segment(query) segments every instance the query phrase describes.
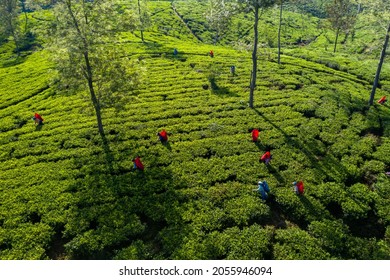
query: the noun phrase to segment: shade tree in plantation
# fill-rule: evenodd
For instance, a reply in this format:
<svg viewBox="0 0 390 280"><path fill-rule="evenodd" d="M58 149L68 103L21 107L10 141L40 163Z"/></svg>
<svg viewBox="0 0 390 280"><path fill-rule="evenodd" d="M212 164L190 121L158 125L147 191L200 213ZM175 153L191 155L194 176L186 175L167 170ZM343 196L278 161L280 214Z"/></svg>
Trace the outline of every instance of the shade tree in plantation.
<svg viewBox="0 0 390 280"><path fill-rule="evenodd" d="M22 51L27 49L31 47L32 43L33 36L31 30L30 30L28 13L30 8L34 8L40 3L44 3L43 0L0 0L0 33L2 37L6 37L11 36L15 44L15 50L18 54ZM23 17L19 16L23 13Z"/></svg>
<svg viewBox="0 0 390 280"><path fill-rule="evenodd" d="M27 10L28 0L19 0L19 3L22 14L23 12L24 22L24 30L27 31L28 29L28 21Z"/></svg>
<svg viewBox="0 0 390 280"><path fill-rule="evenodd" d="M336 52L339 36L341 32L348 33L352 29L355 24L357 15L357 11L354 7L353 3L349 0L334 0L326 5L326 9L328 16L328 20L330 24L330 28L335 32L334 52Z"/></svg>
<svg viewBox="0 0 390 280"><path fill-rule="evenodd" d="M15 0L0 0L0 30L1 34L5 37L12 36L13 40L15 44L16 51L19 52L20 40L20 35L19 18L18 20L19 12L19 1Z"/></svg>
<svg viewBox="0 0 390 280"><path fill-rule="evenodd" d="M278 64L280 64L281 45L281 28L282 24L283 8L284 0L278 0L279 10L279 18L278 35Z"/></svg>
<svg viewBox="0 0 390 280"><path fill-rule="evenodd" d="M281 44L281 30L282 26L283 12L283 8L285 3L289 1L287 0L277 0L277 4L279 5L279 18L278 35L278 64L280 64Z"/></svg>
<svg viewBox="0 0 390 280"><path fill-rule="evenodd" d="M229 3L224 0L208 0L208 7L207 11L205 15L209 26L214 32L214 44L218 43L225 35L229 28L234 11L233 3Z"/></svg>
<svg viewBox="0 0 390 280"><path fill-rule="evenodd" d="M150 14L148 12L147 5L147 1L145 0L137 0L138 20L138 25L139 25L138 29L140 30L141 38L142 42L144 42L144 30L150 26L151 24Z"/></svg>
<svg viewBox="0 0 390 280"><path fill-rule="evenodd" d="M387 0L367 0L363 3L366 8L366 12L372 15L377 21L378 25L382 26L384 33L384 41L378 64L371 92L369 100L369 105L373 105L376 89L378 87L379 81L380 76L386 53L388 46L390 34L390 2Z"/></svg>
<svg viewBox="0 0 390 280"><path fill-rule="evenodd" d="M278 5L279 11L279 15L278 34L278 64L280 64L281 46L281 36L283 20L283 11L285 6L289 4L296 6L297 5L301 4L306 1L304 0L276 0L276 4ZM306 21L302 20L302 24L303 23ZM302 16L304 15L302 14L301 14ZM302 28L303 30L303 25Z"/></svg>
<svg viewBox="0 0 390 280"><path fill-rule="evenodd" d="M29 50L33 46L34 42L34 37L31 31L31 27L29 23L28 11L30 6L33 6L35 1L31 0L0 0L0 39L4 40L11 36L13 41L15 45L15 51L18 55L25 50Z"/></svg>
<svg viewBox="0 0 390 280"><path fill-rule="evenodd" d="M102 108L120 105L128 93L137 86L141 72L136 69L136 63L129 60L125 52L117 42L117 35L119 31L131 31L135 29L136 23L132 10L123 10L116 1L103 1L59 0L53 7L54 19L49 30L49 36L50 40L47 47L51 52L58 73L60 86L68 91L80 91L84 90L88 92L96 114L98 130L104 141L105 137L101 113Z"/></svg>
<svg viewBox="0 0 390 280"><path fill-rule="evenodd" d="M238 0L239 5L243 11L249 11L253 12L254 16L254 26L253 24L254 32L254 39L252 55L252 69L250 83L249 107L253 109L254 103L254 91L256 86L257 68L257 60L258 36L258 26L260 14L260 11L269 8L275 4L275 0Z"/></svg>

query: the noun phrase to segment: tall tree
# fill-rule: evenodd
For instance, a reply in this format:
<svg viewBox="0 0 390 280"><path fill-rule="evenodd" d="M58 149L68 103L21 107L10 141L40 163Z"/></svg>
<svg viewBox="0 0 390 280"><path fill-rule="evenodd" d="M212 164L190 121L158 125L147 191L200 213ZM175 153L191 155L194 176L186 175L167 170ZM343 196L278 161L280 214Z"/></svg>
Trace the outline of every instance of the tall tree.
<svg viewBox="0 0 390 280"><path fill-rule="evenodd" d="M337 44L340 32L348 32L355 24L356 20L357 12L352 3L351 0L334 0L326 6L326 10L328 14L328 19L331 25L331 28L335 31L335 35L334 52L336 52Z"/></svg>
<svg viewBox="0 0 390 280"><path fill-rule="evenodd" d="M20 47L19 36L19 23L18 19L19 13L19 5L18 0L0 0L0 22L1 28L6 36L12 36L13 40L15 44L16 50L19 54Z"/></svg>
<svg viewBox="0 0 390 280"><path fill-rule="evenodd" d="M139 21L139 27L141 35L141 39L143 43L144 41L144 33L143 33L146 28L150 26L150 16L147 9L147 4L146 0L137 0L137 5Z"/></svg>
<svg viewBox="0 0 390 280"><path fill-rule="evenodd" d="M257 60L258 38L258 26L259 18L260 14L259 13L260 9L265 9L270 7L275 4L275 0L238 0L239 4L247 11L252 11L254 15L254 26L253 24L254 32L254 39L252 57L252 69L250 83L250 85L249 107L253 109L254 103L254 92L256 84L257 72Z"/></svg>
<svg viewBox="0 0 390 280"><path fill-rule="evenodd" d="M229 25L230 25L233 13L233 9L231 6L229 7L225 0L209 0L208 4L208 8L206 14L206 19L209 25L214 32L215 36L214 37L214 44L218 43L223 37L228 29Z"/></svg>
<svg viewBox="0 0 390 280"><path fill-rule="evenodd" d="M138 2L138 11L140 19L140 23L141 27L140 28L141 38L142 42L144 42L143 31L142 18L141 7L140 0L136 1Z"/></svg>
<svg viewBox="0 0 390 280"><path fill-rule="evenodd" d="M24 31L27 32L28 28L28 24L27 7L27 1L25 0L19 0L20 5L21 9L21 11L24 15Z"/></svg>
<svg viewBox="0 0 390 280"><path fill-rule="evenodd" d="M384 62L389 41L390 33L390 1L386 0L377 0L373 1L369 1L365 2L368 12L371 13L378 22L378 24L384 28L385 32L385 36L383 45L378 65L371 92L369 100L369 106L373 105L376 89L378 87L382 66Z"/></svg>
<svg viewBox="0 0 390 280"><path fill-rule="evenodd" d="M51 40L48 47L52 52L62 85L69 89L79 90L86 89L89 93L96 115L98 130L104 141L105 137L101 113L102 106L114 105L129 92L138 81L138 71L134 70L124 54L116 43L116 32L127 29L135 30L134 18L128 10L121 10L121 6L112 0L97 0L93 1L81 0L58 0L53 9L55 19L51 31Z"/></svg>
<svg viewBox="0 0 390 280"><path fill-rule="evenodd" d="M278 64L280 64L281 45L281 31L283 15L283 5L286 0L278 0L279 10L279 19L278 36Z"/></svg>

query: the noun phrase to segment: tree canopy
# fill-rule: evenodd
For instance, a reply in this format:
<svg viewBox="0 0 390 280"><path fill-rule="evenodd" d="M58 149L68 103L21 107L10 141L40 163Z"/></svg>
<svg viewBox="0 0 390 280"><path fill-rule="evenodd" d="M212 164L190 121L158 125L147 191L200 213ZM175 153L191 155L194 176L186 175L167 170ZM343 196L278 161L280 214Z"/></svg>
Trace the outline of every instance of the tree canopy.
<svg viewBox="0 0 390 280"><path fill-rule="evenodd" d="M75 0L57 1L53 8L54 18L53 25L50 26L48 38L49 38L48 48L53 54L53 60L57 68L60 80L60 86L69 90L88 90L97 116L99 132L104 135L100 109L109 106L121 106L120 101L136 87L141 73L134 63L129 60L119 41L118 32L122 30L130 31L135 29L134 17L130 10L123 10L117 1L96 1L90 2Z"/></svg>

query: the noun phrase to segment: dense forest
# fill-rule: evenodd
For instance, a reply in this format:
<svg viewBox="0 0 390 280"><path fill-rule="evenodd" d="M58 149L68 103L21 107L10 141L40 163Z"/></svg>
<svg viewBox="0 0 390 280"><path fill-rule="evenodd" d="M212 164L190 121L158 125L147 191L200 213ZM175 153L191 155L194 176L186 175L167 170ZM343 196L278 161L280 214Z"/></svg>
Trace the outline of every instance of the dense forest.
<svg viewBox="0 0 390 280"><path fill-rule="evenodd" d="M140 0L0 0L0 260L154 259L309 260L390 259L390 108L385 99L390 90L390 68L386 60L390 28L390 2L386 0L202 0L161 1ZM302 181L304 193L296 193L293 183ZM268 182L269 192L260 191L259 181ZM267 151L273 156L268 163L260 159ZM260 132L257 139L252 138L255 128ZM158 134L167 131L167 140Z"/></svg>

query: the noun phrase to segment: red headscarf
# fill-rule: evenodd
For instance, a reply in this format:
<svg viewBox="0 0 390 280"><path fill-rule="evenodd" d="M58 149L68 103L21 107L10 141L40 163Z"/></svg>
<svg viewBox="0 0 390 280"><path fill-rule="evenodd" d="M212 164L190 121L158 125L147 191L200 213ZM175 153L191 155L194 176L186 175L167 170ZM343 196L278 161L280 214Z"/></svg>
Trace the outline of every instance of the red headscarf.
<svg viewBox="0 0 390 280"><path fill-rule="evenodd" d="M143 170L144 170L144 166L141 161L140 159L141 158L137 156L133 161L138 169Z"/></svg>
<svg viewBox="0 0 390 280"><path fill-rule="evenodd" d="M42 121L43 121L43 118L37 113L35 113L34 117L39 120Z"/></svg>
<svg viewBox="0 0 390 280"><path fill-rule="evenodd" d="M258 140L259 134L259 130L257 129L253 129L252 132L252 138L253 142L256 142Z"/></svg>
<svg viewBox="0 0 390 280"><path fill-rule="evenodd" d="M383 103L386 101L386 96L381 97L378 101L378 103L382 104Z"/></svg>
<svg viewBox="0 0 390 280"><path fill-rule="evenodd" d="M163 139L165 141L169 140L168 139L168 136L166 131L164 130L163 130L159 133L160 135Z"/></svg>
<svg viewBox="0 0 390 280"><path fill-rule="evenodd" d="M304 192L304 186L302 181L299 181L297 184L297 189L299 194L303 194Z"/></svg>
<svg viewBox="0 0 390 280"><path fill-rule="evenodd" d="M271 155L269 151L268 151L261 156L261 160L264 161L267 159L270 159L271 157Z"/></svg>

